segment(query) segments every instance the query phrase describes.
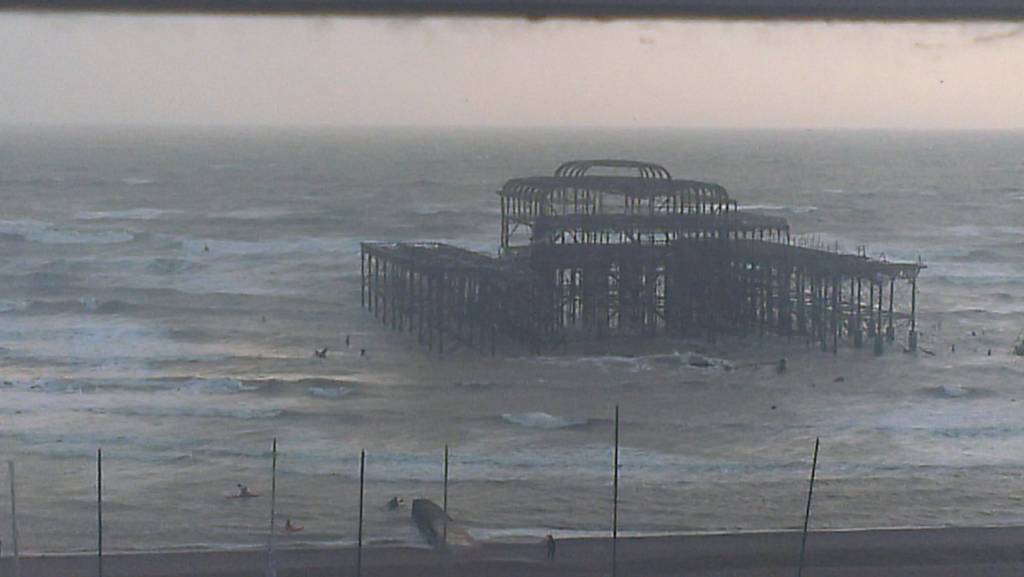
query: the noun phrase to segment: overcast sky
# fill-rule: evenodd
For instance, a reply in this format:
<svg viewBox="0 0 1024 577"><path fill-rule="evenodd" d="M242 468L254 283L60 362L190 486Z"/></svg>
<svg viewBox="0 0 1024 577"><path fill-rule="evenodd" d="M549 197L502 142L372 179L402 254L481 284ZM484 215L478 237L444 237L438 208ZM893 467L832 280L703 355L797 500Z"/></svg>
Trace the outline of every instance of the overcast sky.
<svg viewBox="0 0 1024 577"><path fill-rule="evenodd" d="M589 126L776 127L1024 128L1024 27L1014 24L861 24L650 21L598 22L443 19L399 19L33 15L0 13L0 123L95 124L500 125Z"/></svg>

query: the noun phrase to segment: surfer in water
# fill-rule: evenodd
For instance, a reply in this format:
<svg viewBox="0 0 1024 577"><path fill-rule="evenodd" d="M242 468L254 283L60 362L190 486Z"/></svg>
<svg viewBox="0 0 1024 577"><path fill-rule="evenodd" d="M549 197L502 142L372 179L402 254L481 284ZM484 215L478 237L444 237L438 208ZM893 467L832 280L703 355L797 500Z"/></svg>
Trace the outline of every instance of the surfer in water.
<svg viewBox="0 0 1024 577"><path fill-rule="evenodd" d="M296 525L292 523L290 517L286 522L284 529L284 533L295 533L300 532L305 528L302 526Z"/></svg>
<svg viewBox="0 0 1024 577"><path fill-rule="evenodd" d="M400 498L396 496L389 500L386 505L386 509L389 511L394 511L400 508L404 501Z"/></svg>
<svg viewBox="0 0 1024 577"><path fill-rule="evenodd" d="M258 497L258 494L253 493L249 490L247 486L240 483L238 483L237 486L239 490L238 494L235 496L238 498L251 498Z"/></svg>

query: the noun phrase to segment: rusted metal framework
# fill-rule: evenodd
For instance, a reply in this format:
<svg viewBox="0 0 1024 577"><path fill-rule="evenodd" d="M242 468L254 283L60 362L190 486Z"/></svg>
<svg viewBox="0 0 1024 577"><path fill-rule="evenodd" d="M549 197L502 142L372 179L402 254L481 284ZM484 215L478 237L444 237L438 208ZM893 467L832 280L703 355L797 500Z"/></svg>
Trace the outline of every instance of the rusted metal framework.
<svg viewBox="0 0 1024 577"><path fill-rule="evenodd" d="M533 315L522 313L530 310L537 287L532 272L514 261L498 259L442 243L366 243L361 244L361 304L393 330L415 333L420 343L440 353L465 345L495 354L500 340L512 340L527 348L533 347L536 320Z"/></svg>
<svg viewBox="0 0 1024 577"><path fill-rule="evenodd" d="M521 344L535 353L570 341L629 336L699 336L714 340L721 335L766 334L806 338L836 352L842 339L859 348L870 337L879 355L903 325L908 330L909 348L916 349L916 279L923 264L887 262L794 245L785 219L740 211L725 189L717 184L676 179L662 166L630 160L573 161L560 166L553 177L513 178L498 193L501 200L501 257L492 257L440 244L363 244L363 302L395 329L415 331L428 346L443 351L445 337L494 353L502 337ZM896 304L909 291L909 307Z"/></svg>

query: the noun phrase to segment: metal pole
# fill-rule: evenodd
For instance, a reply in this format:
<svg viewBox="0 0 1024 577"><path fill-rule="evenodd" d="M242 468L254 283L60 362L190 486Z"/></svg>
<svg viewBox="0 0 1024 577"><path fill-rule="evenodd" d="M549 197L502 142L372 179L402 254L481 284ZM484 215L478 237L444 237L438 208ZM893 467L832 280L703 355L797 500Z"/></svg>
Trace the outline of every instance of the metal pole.
<svg viewBox="0 0 1024 577"><path fill-rule="evenodd" d="M804 564L804 560L812 498L816 471L816 467L819 447L819 438L816 438L812 463L812 467L807 498L800 553L797 577L802 577L802 572Z"/></svg>
<svg viewBox="0 0 1024 577"><path fill-rule="evenodd" d="M18 537L16 506L15 475L15 469L14 460L8 462L9 479L11 503L10 505L11 513L11 530L13 550L13 573L14 577L20 577L20 563Z"/></svg>
<svg viewBox="0 0 1024 577"><path fill-rule="evenodd" d="M619 467L619 406L615 405L614 453L613 490L613 521L612 544L612 577L616 577L617 573L617 545L618 523L618 489Z"/></svg>
<svg viewBox="0 0 1024 577"><path fill-rule="evenodd" d="M445 515L442 540L441 545L441 550L443 553L446 547L448 528L448 485L449 463L449 448L446 443L444 450L444 466L443 489L443 511Z"/></svg>
<svg viewBox="0 0 1024 577"><path fill-rule="evenodd" d="M97 566L98 576L103 577L103 523L102 500L102 449L97 449L97 543L98 551Z"/></svg>
<svg viewBox="0 0 1024 577"><path fill-rule="evenodd" d="M275 436L273 440L272 451L272 476L271 497L270 520L268 543L266 573L267 577L274 577L276 574L273 557L274 547L274 536L276 520L276 477L277 455L277 440Z"/></svg>
<svg viewBox="0 0 1024 577"><path fill-rule="evenodd" d="M356 572L356 577L361 577L362 558L363 536L364 502L365 457L365 450L362 450L360 458L360 474L359 497L358 526Z"/></svg>

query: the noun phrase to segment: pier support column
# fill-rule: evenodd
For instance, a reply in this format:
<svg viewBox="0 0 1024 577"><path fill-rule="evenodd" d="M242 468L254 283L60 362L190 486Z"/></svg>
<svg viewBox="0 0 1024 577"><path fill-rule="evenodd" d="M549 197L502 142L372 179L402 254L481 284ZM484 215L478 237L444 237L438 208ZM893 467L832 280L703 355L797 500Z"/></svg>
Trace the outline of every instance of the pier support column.
<svg viewBox="0 0 1024 577"><path fill-rule="evenodd" d="M895 277L890 278L888 314L888 322L886 332L886 338L890 343L895 341L894 316L894 293Z"/></svg>
<svg viewBox="0 0 1024 577"><path fill-rule="evenodd" d="M853 336L854 346L859 349L863 347L863 327L861 315L862 311L862 280L858 277L856 281L856 297L855 301L856 305L855 320L855 331Z"/></svg>
<svg viewBox="0 0 1024 577"><path fill-rule="evenodd" d="M918 334L916 330L916 276L911 282L911 303L910 330L908 336L908 347L911 352L916 352L918 347Z"/></svg>

